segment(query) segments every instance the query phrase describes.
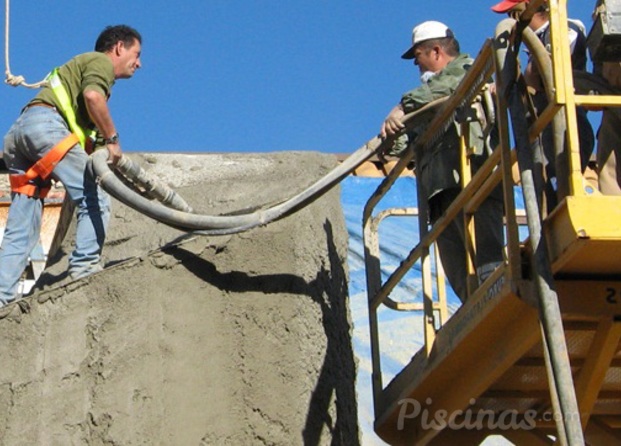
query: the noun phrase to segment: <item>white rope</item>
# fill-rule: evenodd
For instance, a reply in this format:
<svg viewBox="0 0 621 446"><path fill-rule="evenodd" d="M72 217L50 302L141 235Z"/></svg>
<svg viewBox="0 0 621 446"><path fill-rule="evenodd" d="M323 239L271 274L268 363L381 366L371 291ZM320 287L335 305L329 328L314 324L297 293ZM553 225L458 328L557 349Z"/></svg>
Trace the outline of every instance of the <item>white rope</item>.
<svg viewBox="0 0 621 446"><path fill-rule="evenodd" d="M46 79L33 84L26 83L24 76L18 75L16 76L11 73L9 61L9 20L10 0L6 0L5 3L5 64L6 68L5 73L6 77L5 79L5 83L14 87L21 85L25 87L35 89L40 88L47 83Z"/></svg>

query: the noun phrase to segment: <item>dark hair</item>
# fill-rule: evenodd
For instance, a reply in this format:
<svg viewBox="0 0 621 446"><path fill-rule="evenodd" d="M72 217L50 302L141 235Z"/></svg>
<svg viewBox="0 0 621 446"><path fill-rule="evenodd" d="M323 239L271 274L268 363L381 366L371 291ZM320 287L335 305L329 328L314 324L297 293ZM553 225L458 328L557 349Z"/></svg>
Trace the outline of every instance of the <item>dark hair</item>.
<svg viewBox="0 0 621 446"><path fill-rule="evenodd" d="M100 52L105 52L110 51L120 40L128 47L132 45L136 40L142 44L142 38L139 32L132 28L126 25L117 25L115 26L108 26L102 31L97 40L95 46L95 51Z"/></svg>
<svg viewBox="0 0 621 446"><path fill-rule="evenodd" d="M460 51L460 46L458 41L453 37L445 37L447 38L432 39L422 42L419 44L422 49L427 50L431 50L435 45L442 47L447 54L454 57L459 55Z"/></svg>

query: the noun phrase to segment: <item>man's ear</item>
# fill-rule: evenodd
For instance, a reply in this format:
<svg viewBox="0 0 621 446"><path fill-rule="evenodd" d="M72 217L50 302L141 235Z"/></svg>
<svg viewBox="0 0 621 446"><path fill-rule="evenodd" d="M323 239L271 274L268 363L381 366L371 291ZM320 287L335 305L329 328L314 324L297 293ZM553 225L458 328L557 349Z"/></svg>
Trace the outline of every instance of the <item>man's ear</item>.
<svg viewBox="0 0 621 446"><path fill-rule="evenodd" d="M121 40L117 42L115 46L115 53L117 56L121 54L121 50L124 49L125 46L123 41Z"/></svg>

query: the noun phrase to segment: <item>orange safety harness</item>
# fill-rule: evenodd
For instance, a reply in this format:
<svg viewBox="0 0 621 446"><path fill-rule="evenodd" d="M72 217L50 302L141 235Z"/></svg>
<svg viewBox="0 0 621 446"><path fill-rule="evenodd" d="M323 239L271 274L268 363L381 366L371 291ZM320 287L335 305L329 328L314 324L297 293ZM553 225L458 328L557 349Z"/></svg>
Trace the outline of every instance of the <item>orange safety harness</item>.
<svg viewBox="0 0 621 446"><path fill-rule="evenodd" d="M50 176L55 167L72 147L79 143L79 139L77 135L72 133L57 144L31 167L23 174L13 174L9 175L11 190L14 192L41 199L45 198L51 188Z"/></svg>

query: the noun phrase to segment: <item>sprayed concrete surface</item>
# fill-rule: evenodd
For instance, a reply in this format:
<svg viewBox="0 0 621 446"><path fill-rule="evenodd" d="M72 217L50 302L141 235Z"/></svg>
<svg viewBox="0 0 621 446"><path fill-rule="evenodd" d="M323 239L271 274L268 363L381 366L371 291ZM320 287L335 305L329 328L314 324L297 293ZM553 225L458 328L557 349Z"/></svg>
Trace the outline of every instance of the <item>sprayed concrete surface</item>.
<svg viewBox="0 0 621 446"><path fill-rule="evenodd" d="M217 237L191 236L146 218L115 201L105 253L106 270L81 281L70 282L66 275L66 253L71 250L71 236L65 240L61 254L44 274L39 290L31 297L3 309L0 324L0 444L7 445L151 445L355 445L359 443L355 391L355 365L351 342L351 324L347 299L347 237L338 192L336 188L310 206L283 220L237 235ZM290 152L273 154L180 155L162 154L133 155L142 165L177 189L199 213L222 214L281 201L308 186L335 166L335 157L320 154Z"/></svg>

